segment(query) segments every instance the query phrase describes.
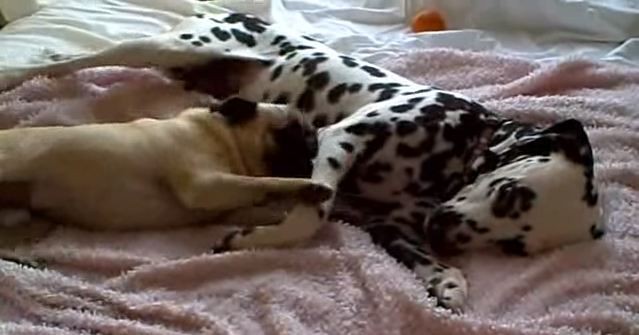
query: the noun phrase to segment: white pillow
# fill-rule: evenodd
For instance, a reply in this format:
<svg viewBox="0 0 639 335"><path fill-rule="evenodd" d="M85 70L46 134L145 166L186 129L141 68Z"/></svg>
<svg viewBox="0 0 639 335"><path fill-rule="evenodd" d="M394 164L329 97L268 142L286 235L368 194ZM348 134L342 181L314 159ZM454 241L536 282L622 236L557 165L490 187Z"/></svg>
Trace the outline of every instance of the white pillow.
<svg viewBox="0 0 639 335"><path fill-rule="evenodd" d="M187 16L193 15L199 12L219 12L225 10L206 2L183 0L48 0L49 4L38 9L43 4L32 0L30 5L19 6L19 4L27 4L27 0L0 0L0 10L9 10L8 24L0 32L0 71L20 67L51 62L48 58L51 54L73 55L91 53L104 49L124 40L146 37L168 31ZM15 17L35 9L34 13L12 21Z"/></svg>

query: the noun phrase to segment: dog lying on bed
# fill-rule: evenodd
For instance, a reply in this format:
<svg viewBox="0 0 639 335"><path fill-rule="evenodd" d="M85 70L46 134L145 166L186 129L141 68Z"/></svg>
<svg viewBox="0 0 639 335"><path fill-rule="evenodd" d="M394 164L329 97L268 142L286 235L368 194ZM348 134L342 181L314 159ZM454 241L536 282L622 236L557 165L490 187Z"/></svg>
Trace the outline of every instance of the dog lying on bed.
<svg viewBox="0 0 639 335"><path fill-rule="evenodd" d="M34 217L91 229L121 230L170 227L209 222L214 219L246 218L251 212L277 201L305 206L312 210L332 195L332 190L307 178L311 171L315 133L306 132L298 112L282 105L253 103L234 98L213 107L188 109L170 120L142 119L127 123L97 124L63 127L20 128L0 131L0 224L9 230L25 226Z"/></svg>

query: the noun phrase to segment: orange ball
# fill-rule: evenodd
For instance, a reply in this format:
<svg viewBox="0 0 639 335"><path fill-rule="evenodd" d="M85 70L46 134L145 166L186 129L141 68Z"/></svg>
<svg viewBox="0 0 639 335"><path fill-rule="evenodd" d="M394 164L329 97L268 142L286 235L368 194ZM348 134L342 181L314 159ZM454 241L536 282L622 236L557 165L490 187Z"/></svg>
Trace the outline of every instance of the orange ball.
<svg viewBox="0 0 639 335"><path fill-rule="evenodd" d="M416 33L420 32L433 31L440 31L446 29L446 25L443 17L438 11L434 10L424 10L417 13L413 19L411 23L411 30Z"/></svg>

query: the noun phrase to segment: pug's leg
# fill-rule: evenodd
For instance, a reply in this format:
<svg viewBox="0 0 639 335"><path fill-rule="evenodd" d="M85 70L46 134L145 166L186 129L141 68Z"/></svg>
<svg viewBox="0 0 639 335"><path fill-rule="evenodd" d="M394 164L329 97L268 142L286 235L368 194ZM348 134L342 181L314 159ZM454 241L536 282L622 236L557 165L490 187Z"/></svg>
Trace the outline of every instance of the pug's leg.
<svg viewBox="0 0 639 335"><path fill-rule="evenodd" d="M247 227L233 231L228 234L212 248L213 252L223 252L231 250L251 249L256 248L281 247L292 246L300 242L308 240L317 232L324 222L319 212L319 203L300 203L293 208L291 212L287 213L284 219L276 224Z"/></svg>
<svg viewBox="0 0 639 335"><path fill-rule="evenodd" d="M230 233L221 240L213 249L218 252L230 249L242 249L256 247L281 246L306 239L319 228L322 222L318 212L318 204L332 197L333 193L332 189L320 183L315 182L309 179L297 178L254 177L226 174L209 174L192 178L187 182L178 183L174 182L173 186L178 196L186 207L223 212L243 209L249 206L260 206L269 201L277 201L283 199L290 199L297 204L292 212L287 215L304 216L305 220L297 221L293 224L287 224L285 228L280 224L270 226L248 227ZM290 222L284 218L284 222Z"/></svg>
<svg viewBox="0 0 639 335"><path fill-rule="evenodd" d="M300 202L287 214L285 219L277 224L269 226L250 227L227 235L221 243L215 247L215 251L220 251L240 249L270 247L286 247L310 239L322 227L332 208L333 198L333 194L319 202ZM354 163L355 157L364 150L366 141L371 137L367 134L358 137L349 136L345 129L350 125L347 123L342 123L323 129L319 136L319 150L316 159L315 157L311 181L320 185L329 185L330 188L335 189Z"/></svg>
<svg viewBox="0 0 639 335"><path fill-rule="evenodd" d="M253 226L274 224L283 220L288 210L296 203L294 199L277 199L279 200L268 201L264 204L237 209L230 212L215 220L220 224L234 226Z"/></svg>
<svg viewBox="0 0 639 335"><path fill-rule="evenodd" d="M171 184L175 192L184 205L189 208L224 212L263 204L268 201L285 198L290 199L298 199L304 202L318 203L331 197L333 192L329 187L309 179L299 178L255 177L218 173L211 173L207 174L198 174L172 180Z"/></svg>

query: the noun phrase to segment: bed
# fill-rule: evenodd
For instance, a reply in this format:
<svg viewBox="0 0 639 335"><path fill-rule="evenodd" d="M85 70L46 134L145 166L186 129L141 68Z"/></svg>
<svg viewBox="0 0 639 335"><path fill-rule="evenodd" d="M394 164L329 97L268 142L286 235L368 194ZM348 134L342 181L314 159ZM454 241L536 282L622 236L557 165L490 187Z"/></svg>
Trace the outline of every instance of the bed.
<svg viewBox="0 0 639 335"><path fill-rule="evenodd" d="M232 9L256 14L272 21L286 22L293 28L320 39L339 50L371 61L414 80L466 93L506 116L541 123L574 116L584 121L594 146L608 233L601 242L573 245L531 258L514 258L482 252L450 260L463 268L470 282L469 304L463 314L455 315L434 306L415 276L376 247L364 233L346 223L331 223L308 245L291 250L242 251L220 256L207 253L211 241L224 230L216 226L148 233L95 233L62 227L35 244L0 253L43 261L46 269L0 261L0 334L551 334L639 334L639 161L639 124L635 108L639 102L639 4L631 0L587 1L549 0L540 1L394 0L225 0L203 1L171 0L38 0L24 1L0 0L0 12L8 23L0 32L0 84L4 73L48 62L53 55L74 55L94 53L125 40L151 36L171 29L188 15ZM202 98L173 91L172 83L153 70L91 69L60 78L40 79L0 93L0 123L2 127L93 122L107 116L82 114L108 100L138 104L143 115L200 103ZM431 6L441 9L450 27L446 32L409 34L406 24L416 11ZM118 95L132 87L173 92L141 100L138 94Z"/></svg>

